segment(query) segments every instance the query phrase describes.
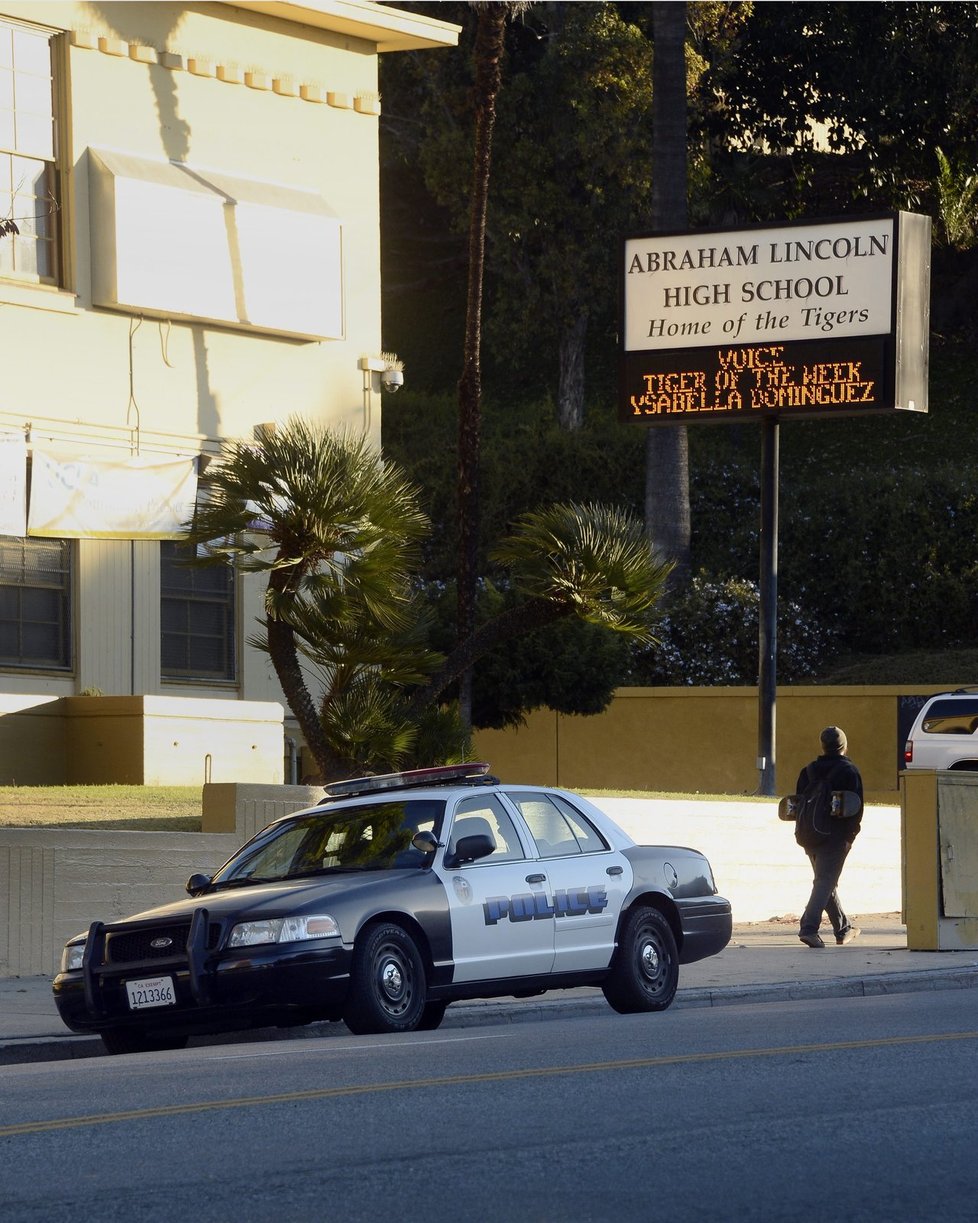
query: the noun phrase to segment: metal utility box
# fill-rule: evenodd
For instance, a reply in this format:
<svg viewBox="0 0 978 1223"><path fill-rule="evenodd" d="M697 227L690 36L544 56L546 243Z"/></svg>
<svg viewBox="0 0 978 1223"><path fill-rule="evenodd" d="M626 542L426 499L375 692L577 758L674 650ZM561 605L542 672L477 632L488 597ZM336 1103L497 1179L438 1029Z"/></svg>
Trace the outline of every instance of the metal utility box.
<svg viewBox="0 0 978 1223"><path fill-rule="evenodd" d="M902 875L904 912L909 950L978 950L978 773L955 771L922 771L901 773Z"/></svg>

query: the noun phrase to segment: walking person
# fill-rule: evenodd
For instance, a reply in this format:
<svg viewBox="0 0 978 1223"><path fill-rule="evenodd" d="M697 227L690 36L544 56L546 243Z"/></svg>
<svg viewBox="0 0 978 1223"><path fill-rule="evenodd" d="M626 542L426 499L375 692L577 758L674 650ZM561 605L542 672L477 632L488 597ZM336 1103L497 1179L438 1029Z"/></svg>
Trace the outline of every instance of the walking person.
<svg viewBox="0 0 978 1223"><path fill-rule="evenodd" d="M803 769L797 783L796 794L807 796L802 809L808 813L797 820L795 836L811 862L814 876L811 894L800 921L799 939L809 948L823 949L826 945L819 933L823 912L828 916L837 945L850 943L860 932L849 920L841 904L837 888L846 858L859 831L863 808L863 789L860 771L847 755L847 737L839 727L831 726L820 732L821 755ZM833 817L831 811L831 791L853 791L859 796L858 814L845 818Z"/></svg>

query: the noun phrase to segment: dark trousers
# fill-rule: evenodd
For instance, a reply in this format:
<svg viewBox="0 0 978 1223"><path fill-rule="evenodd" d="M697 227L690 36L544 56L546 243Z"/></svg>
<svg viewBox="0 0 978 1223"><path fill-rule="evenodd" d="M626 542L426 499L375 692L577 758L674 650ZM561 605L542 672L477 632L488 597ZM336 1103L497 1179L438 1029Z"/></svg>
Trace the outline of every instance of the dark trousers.
<svg viewBox="0 0 978 1223"><path fill-rule="evenodd" d="M800 935L813 935L818 932L823 912L828 916L834 932L837 937L849 928L850 923L843 909L838 895L837 888L844 864L851 846L847 843L831 841L815 849L805 850L813 867L814 880L811 895L800 921Z"/></svg>

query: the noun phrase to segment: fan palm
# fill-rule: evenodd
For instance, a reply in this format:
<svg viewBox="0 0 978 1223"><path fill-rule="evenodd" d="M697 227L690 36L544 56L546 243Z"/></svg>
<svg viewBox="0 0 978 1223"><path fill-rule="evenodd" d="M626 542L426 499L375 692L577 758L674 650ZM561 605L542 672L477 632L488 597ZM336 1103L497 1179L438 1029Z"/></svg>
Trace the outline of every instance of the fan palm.
<svg viewBox="0 0 978 1223"><path fill-rule="evenodd" d="M428 527L414 488L359 437L340 436L296 418L252 443L233 443L208 477L206 493L186 536L198 546L199 564L235 562L242 571L267 574L262 629L250 642L268 652L284 694L325 781L349 772L464 756L468 737L453 712L438 708L445 692L483 653L510 638L571 615L648 642L647 613L661 594L670 566L651 555L641 522L620 510L598 505L557 505L525 515L493 552L493 560L509 569L511 587L524 599L467 637L446 661L428 648L429 612L412 583L419 564L419 541Z"/></svg>
<svg viewBox="0 0 978 1223"><path fill-rule="evenodd" d="M410 582L418 562L418 542L429 526L414 488L361 437L340 435L295 417L276 430L263 433L256 441L230 444L217 468L208 473L206 494L186 535L202 549L201 564L233 560L245 572L266 573L264 636L251 640L267 650L286 699L324 778L347 771L341 744L358 738L353 730L339 737L326 734L332 702L350 708L350 691L366 673L396 682L416 682L431 665L431 657L417 640L418 617ZM323 690L317 705L306 680L310 669L317 669Z"/></svg>
<svg viewBox="0 0 978 1223"><path fill-rule="evenodd" d="M510 639L572 615L617 632L623 632L646 644L653 642L648 614L661 596L673 565L652 554L641 522L625 511L600 504L556 504L521 516L511 534L494 548L491 559L509 568L512 585L525 599L480 627L456 648L423 688L412 697L411 708L417 712L439 698L452 683L484 653Z"/></svg>

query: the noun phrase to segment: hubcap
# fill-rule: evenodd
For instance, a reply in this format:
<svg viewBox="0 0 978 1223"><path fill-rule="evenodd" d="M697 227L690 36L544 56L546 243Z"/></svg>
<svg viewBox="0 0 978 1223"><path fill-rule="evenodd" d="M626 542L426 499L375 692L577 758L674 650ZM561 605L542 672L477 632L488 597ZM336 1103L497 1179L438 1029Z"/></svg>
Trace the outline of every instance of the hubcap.
<svg viewBox="0 0 978 1223"><path fill-rule="evenodd" d="M381 987L386 997L390 1002L395 1003L402 999L405 989L405 980L400 964L392 960L386 960L381 967L380 977Z"/></svg>
<svg viewBox="0 0 978 1223"><path fill-rule="evenodd" d="M657 946L652 941L646 941L641 948L640 959L642 970L646 977L652 980L658 975L660 967L660 959Z"/></svg>

